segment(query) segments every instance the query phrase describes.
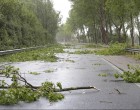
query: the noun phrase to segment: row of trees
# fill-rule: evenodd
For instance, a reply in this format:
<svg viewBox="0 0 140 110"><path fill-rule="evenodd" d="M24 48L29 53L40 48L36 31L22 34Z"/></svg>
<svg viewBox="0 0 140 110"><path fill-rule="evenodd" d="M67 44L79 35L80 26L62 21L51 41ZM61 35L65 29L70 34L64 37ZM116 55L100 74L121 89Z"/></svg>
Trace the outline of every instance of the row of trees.
<svg viewBox="0 0 140 110"><path fill-rule="evenodd" d="M0 50L3 50L16 48L27 47L31 46L44 45L48 43L52 43L55 42L55 36L58 26L59 20L60 22L59 13L54 10L52 2L49 0L0 0Z"/></svg>
<svg viewBox="0 0 140 110"><path fill-rule="evenodd" d="M126 41L128 34L128 32L131 37L132 41L132 46L134 46L134 33L136 29L138 32L139 40L140 42L140 20L139 16L140 8L140 0L68 0L72 2L72 8L70 12L70 16L66 24L67 24L71 27L71 31L76 35L79 41L86 42L93 42L97 43L100 42L106 44L107 44L111 41L126 42Z"/></svg>

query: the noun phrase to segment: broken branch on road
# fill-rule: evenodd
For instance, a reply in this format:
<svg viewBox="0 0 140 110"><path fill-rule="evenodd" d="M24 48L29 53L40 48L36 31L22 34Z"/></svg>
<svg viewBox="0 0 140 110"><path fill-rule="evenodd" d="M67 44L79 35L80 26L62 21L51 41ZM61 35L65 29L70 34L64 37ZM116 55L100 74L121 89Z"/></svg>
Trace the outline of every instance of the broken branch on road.
<svg viewBox="0 0 140 110"><path fill-rule="evenodd" d="M59 83L55 84L51 82L45 82L40 85L42 86L35 86L30 83L23 77L19 71L19 69L15 68L12 66L8 66L1 70L0 73L1 73L0 77L1 77L5 80L0 80L0 104L3 105L16 104L20 101L31 102L35 101L41 97L45 97L51 102L55 102L63 99L65 97L60 92L76 90L87 89L93 89L99 91L101 91L100 90L93 86L74 87L66 88L62 88L62 87L61 83L57 82ZM6 80L7 79L11 79L11 82L7 83Z"/></svg>

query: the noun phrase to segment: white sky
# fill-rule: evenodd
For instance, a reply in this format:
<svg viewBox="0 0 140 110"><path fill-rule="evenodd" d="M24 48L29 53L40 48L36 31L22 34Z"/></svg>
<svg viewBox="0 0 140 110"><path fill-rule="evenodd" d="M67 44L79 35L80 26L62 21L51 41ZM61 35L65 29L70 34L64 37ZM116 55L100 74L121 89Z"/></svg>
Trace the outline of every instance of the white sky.
<svg viewBox="0 0 140 110"><path fill-rule="evenodd" d="M55 10L60 11L60 15L62 16L62 23L65 23L67 18L69 17L69 12L71 8L71 3L67 0L52 0L54 5Z"/></svg>

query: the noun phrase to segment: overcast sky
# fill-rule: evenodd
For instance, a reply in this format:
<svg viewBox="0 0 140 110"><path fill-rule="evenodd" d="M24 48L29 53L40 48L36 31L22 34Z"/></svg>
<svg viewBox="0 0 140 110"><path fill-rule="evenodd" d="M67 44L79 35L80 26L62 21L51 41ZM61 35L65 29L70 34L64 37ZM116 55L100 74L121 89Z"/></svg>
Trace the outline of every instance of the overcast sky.
<svg viewBox="0 0 140 110"><path fill-rule="evenodd" d="M67 18L69 15L69 11L71 8L71 3L67 0L52 0L54 5L54 8L58 11L60 11L62 16L63 16L62 21L62 23L65 23Z"/></svg>

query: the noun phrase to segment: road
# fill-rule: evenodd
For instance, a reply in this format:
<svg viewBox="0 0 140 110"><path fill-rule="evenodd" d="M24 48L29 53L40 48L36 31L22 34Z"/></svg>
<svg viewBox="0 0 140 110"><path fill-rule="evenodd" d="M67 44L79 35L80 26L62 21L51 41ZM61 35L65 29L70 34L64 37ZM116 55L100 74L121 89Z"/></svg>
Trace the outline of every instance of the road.
<svg viewBox="0 0 140 110"><path fill-rule="evenodd" d="M69 87L90 86L94 86L99 89L100 89L100 91L94 90L79 90L67 92L63 92L65 99L61 101L55 103L51 103L46 100L45 98L41 98L41 99L33 103L28 103L20 102L20 103L16 105L6 106L0 106L0 109L140 109L140 88L135 84L126 83L123 81L118 80L117 82L113 75L113 74L119 72L114 66L105 60L100 56L88 54L84 55L77 55L65 53L57 54L57 56L60 58L58 62L50 63L41 61L23 62L10 64L12 65L19 68L22 73L33 72L37 72L42 73L39 75L23 74L26 79L32 84L35 85L39 85L46 80L51 81L55 83L57 82L61 82L64 88L65 87ZM55 70L54 72L50 73L46 73L43 71L51 69ZM104 73L108 74L108 76L106 77L100 77L97 75ZM117 90L120 90L118 91L122 94L119 94Z"/></svg>

